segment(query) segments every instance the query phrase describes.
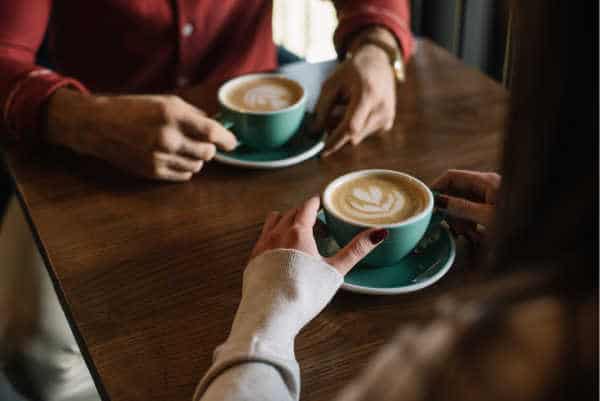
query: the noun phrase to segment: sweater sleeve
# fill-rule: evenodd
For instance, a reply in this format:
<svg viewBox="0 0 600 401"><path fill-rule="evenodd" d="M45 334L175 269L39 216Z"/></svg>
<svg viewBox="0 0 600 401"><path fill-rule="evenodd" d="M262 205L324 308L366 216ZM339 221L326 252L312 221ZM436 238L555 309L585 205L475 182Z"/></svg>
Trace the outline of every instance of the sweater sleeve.
<svg viewBox="0 0 600 401"><path fill-rule="evenodd" d="M300 389L300 372L294 353L294 340L297 333L327 305L341 285L342 277L336 270L320 259L294 250L274 250L254 258L244 272L242 297L228 339L215 350L213 364L198 385L194 400L210 401L217 400L298 400Z"/></svg>
<svg viewBox="0 0 600 401"><path fill-rule="evenodd" d="M345 50L349 36L368 26L375 25L380 25L385 27L391 31L395 36L403 52L404 59L408 60L412 54L413 50L413 39L410 27L410 11L408 0L366 0L358 2L347 0L334 0L338 12L339 24L334 37L334 41L338 52L343 53Z"/></svg>
<svg viewBox="0 0 600 401"><path fill-rule="evenodd" d="M35 135L40 133L43 126L42 122L43 106L50 95L60 87L69 86L82 92L86 92L85 87L75 79L64 76L35 64L35 56L45 34L52 5L52 0L0 0L0 67L0 139L6 139L7 135L14 139L29 134Z"/></svg>

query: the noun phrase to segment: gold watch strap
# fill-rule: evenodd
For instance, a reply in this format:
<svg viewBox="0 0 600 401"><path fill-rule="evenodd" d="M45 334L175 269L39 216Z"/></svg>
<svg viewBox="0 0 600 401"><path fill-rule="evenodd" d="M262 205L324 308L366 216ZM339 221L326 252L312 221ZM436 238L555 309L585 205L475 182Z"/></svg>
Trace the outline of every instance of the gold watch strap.
<svg viewBox="0 0 600 401"><path fill-rule="evenodd" d="M404 65L401 53L395 48L391 46L387 43L379 39L367 36L358 43L353 46L353 51L348 51L346 54L346 58L351 58L353 53L357 50L363 46L370 44L378 47L384 51L388 56L389 59L396 78L398 82L405 82L405 76Z"/></svg>

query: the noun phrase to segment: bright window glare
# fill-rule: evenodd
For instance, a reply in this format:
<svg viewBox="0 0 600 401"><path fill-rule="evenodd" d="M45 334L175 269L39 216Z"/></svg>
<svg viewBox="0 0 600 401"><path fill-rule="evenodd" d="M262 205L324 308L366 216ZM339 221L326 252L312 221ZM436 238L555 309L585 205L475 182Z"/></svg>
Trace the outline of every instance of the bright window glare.
<svg viewBox="0 0 600 401"><path fill-rule="evenodd" d="M335 10L331 1L313 0L274 0L273 11L273 30L275 44L281 45L310 62L316 62L335 58L336 54L333 42L333 34L337 24L337 19Z"/></svg>

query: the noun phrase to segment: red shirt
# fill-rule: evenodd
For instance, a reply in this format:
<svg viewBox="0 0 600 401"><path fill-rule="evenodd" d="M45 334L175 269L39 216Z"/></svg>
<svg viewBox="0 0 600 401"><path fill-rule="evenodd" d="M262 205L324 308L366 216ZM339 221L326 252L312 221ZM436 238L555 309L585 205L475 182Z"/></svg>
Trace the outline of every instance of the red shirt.
<svg viewBox="0 0 600 401"><path fill-rule="evenodd" d="M276 48L272 40L272 2L267 0L34 0L0 0L0 129L0 139L5 131L17 137L27 132L36 133L40 130L42 107L47 98L58 88L68 85L83 92L136 93L160 93L198 84L221 82L227 78L245 73L277 68ZM412 47L407 0L336 1L340 22L335 35L336 45L340 45L348 34L368 25L384 25L396 35L405 55L410 55ZM53 71L36 65L34 59L47 30Z"/></svg>

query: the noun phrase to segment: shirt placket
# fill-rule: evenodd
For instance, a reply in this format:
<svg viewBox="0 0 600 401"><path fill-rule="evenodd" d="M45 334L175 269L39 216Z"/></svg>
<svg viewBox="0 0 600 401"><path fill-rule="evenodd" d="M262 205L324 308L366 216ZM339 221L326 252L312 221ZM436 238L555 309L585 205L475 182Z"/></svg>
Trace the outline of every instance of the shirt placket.
<svg viewBox="0 0 600 401"><path fill-rule="evenodd" d="M192 39L195 33L196 29L195 23L193 17L193 7L184 0L175 0L177 11L177 22L178 56L177 64L175 70L175 77L174 81L177 88L187 87L191 82L192 76L191 65L191 61L193 54L193 44Z"/></svg>

